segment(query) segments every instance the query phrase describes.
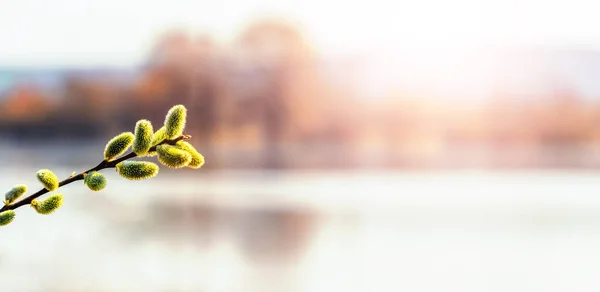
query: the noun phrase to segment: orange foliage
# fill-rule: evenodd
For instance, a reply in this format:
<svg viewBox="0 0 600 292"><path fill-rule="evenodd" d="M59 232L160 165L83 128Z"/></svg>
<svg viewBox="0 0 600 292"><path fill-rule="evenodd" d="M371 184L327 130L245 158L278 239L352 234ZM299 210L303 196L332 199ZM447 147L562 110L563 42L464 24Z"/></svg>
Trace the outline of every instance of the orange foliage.
<svg viewBox="0 0 600 292"><path fill-rule="evenodd" d="M36 89L28 87L21 87L15 89L8 94L3 106L3 110L4 118L14 121L33 121L42 119L48 112L50 105L49 101L39 92Z"/></svg>
<svg viewBox="0 0 600 292"><path fill-rule="evenodd" d="M159 70L151 70L143 75L138 82L133 85L134 96L139 99L144 100L156 100L161 98L165 96L168 90L169 86L169 76L165 74Z"/></svg>

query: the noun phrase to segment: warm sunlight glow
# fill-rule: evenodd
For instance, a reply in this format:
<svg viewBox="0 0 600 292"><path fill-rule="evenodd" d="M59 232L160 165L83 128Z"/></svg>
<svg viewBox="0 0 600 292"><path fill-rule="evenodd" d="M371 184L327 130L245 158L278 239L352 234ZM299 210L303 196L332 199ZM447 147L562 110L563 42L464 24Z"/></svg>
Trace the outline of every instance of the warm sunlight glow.
<svg viewBox="0 0 600 292"><path fill-rule="evenodd" d="M462 48L479 49L492 46L531 45L573 45L591 47L600 45L600 22L594 13L596 9L593 1L492 0L488 1L463 0L447 1L442 0L345 2L308 0L302 1L259 0L253 1L229 0L207 3L189 0L161 1L143 1L89 0L85 1L69 0L43 1L29 0L0 2L0 65L28 65L37 64L60 65L124 65L140 63L157 34L172 27L182 27L194 31L205 31L215 34L224 41L230 39L251 19L262 16L275 15L296 21L305 30L308 37L320 51L326 54L339 54L386 49Z"/></svg>

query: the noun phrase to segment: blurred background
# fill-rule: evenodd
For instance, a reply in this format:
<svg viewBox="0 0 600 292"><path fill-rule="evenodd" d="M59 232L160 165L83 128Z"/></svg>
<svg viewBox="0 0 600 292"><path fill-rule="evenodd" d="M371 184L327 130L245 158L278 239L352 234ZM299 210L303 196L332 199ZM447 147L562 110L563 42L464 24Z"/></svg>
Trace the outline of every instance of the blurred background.
<svg viewBox="0 0 600 292"><path fill-rule="evenodd" d="M598 291L597 272L600 268L600 25L593 1L452 0L340 2L324 1L226 0L222 1L10 0L0 1L0 183L6 190L18 183L28 184L31 191L39 189L34 174L40 168L50 168L61 178L99 163L106 141L122 131L133 131L136 120L147 118L158 128L171 105L185 104L189 115L186 132L207 161L202 170L162 170L156 178L140 182L127 181L107 169L108 187L94 194L81 183L64 186L65 206L50 217L39 216L29 208L19 208L15 222L0 231L0 286L2 291L138 291L291 292L316 291Z"/></svg>

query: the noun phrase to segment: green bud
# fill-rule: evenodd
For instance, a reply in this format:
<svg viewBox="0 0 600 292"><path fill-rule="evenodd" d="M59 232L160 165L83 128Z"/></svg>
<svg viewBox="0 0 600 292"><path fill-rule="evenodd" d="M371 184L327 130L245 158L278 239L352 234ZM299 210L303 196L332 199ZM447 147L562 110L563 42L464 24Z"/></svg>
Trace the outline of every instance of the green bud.
<svg viewBox="0 0 600 292"><path fill-rule="evenodd" d="M27 186L25 185L16 185L8 191L5 195L5 205L9 205L14 202L20 197L27 192Z"/></svg>
<svg viewBox="0 0 600 292"><path fill-rule="evenodd" d="M104 157L106 161L110 161L121 155L126 152L128 148L132 145L134 138L133 133L129 132L124 132L115 137L108 142L105 148Z"/></svg>
<svg viewBox="0 0 600 292"><path fill-rule="evenodd" d="M133 152L140 156L147 154L148 150L150 149L153 136L153 128L151 123L147 120L141 120L137 122L135 130L135 137L132 148Z"/></svg>
<svg viewBox="0 0 600 292"><path fill-rule="evenodd" d="M151 145L154 146L166 139L165 128L163 125L162 127L155 132L152 137Z"/></svg>
<svg viewBox="0 0 600 292"><path fill-rule="evenodd" d="M169 110L166 116L164 124L165 128L165 134L167 139L173 139L183 134L186 122L186 116L187 112L186 108L182 105L176 105Z"/></svg>
<svg viewBox="0 0 600 292"><path fill-rule="evenodd" d="M37 213L46 215L49 214L53 213L55 211L62 205L63 201L63 195L59 193L50 196L46 199L45 200L40 202L36 200L31 200L33 201L29 204L36 210Z"/></svg>
<svg viewBox="0 0 600 292"><path fill-rule="evenodd" d="M187 152L191 155L192 159L191 160L187 166L188 167L197 169L203 166L205 162L204 156L197 151L194 147L194 146L189 143L185 141L181 141L177 142L176 147L183 150Z"/></svg>
<svg viewBox="0 0 600 292"><path fill-rule="evenodd" d="M140 180L153 177L158 174L159 168L155 163L144 161L124 161L116 164L116 170L118 174L127 179L132 180Z"/></svg>
<svg viewBox="0 0 600 292"><path fill-rule="evenodd" d="M43 170L39 170L36 174L37 178L48 191L53 191L59 188L59 181L57 177L54 173L47 169L41 169Z"/></svg>
<svg viewBox="0 0 600 292"><path fill-rule="evenodd" d="M16 214L14 210L6 210L8 211L1 212L0 215L0 226L4 226L9 224L10 223L14 220Z"/></svg>
<svg viewBox="0 0 600 292"><path fill-rule="evenodd" d="M84 181L87 186L93 191L99 191L106 187L106 179L105 177L102 173L95 171L92 172L84 175Z"/></svg>
<svg viewBox="0 0 600 292"><path fill-rule="evenodd" d="M155 146L160 143L166 139L165 131L165 127L163 125L161 128L154 133L152 137L151 146ZM154 150L150 151L150 149L147 154L147 156L154 156L156 155L156 151Z"/></svg>
<svg viewBox="0 0 600 292"><path fill-rule="evenodd" d="M187 166L192 160L192 155L188 152L173 146L166 144L157 146L158 159L162 164L171 168L179 168Z"/></svg>

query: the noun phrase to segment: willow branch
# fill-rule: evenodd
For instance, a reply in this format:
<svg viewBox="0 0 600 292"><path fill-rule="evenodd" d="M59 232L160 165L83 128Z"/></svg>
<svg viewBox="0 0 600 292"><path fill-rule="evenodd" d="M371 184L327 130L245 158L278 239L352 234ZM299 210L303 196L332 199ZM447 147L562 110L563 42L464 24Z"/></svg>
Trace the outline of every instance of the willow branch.
<svg viewBox="0 0 600 292"><path fill-rule="evenodd" d="M83 180L86 174L90 172L97 171L104 169L110 168L114 168L119 163L139 156L131 151L130 153L112 161L108 161L104 160L94 167L86 171L80 173L76 175L70 177L64 180L59 183L59 188L63 186L67 185L76 181ZM25 205L29 205L33 200L49 192L47 189L43 188L37 192L28 196L21 200L13 204L9 205L5 205L0 209L0 213L7 210L13 210ZM149 152L156 151L157 146L165 144L174 145L179 141L184 140L191 138L191 136L187 135L183 135L171 140L165 140L154 146L150 148Z"/></svg>

